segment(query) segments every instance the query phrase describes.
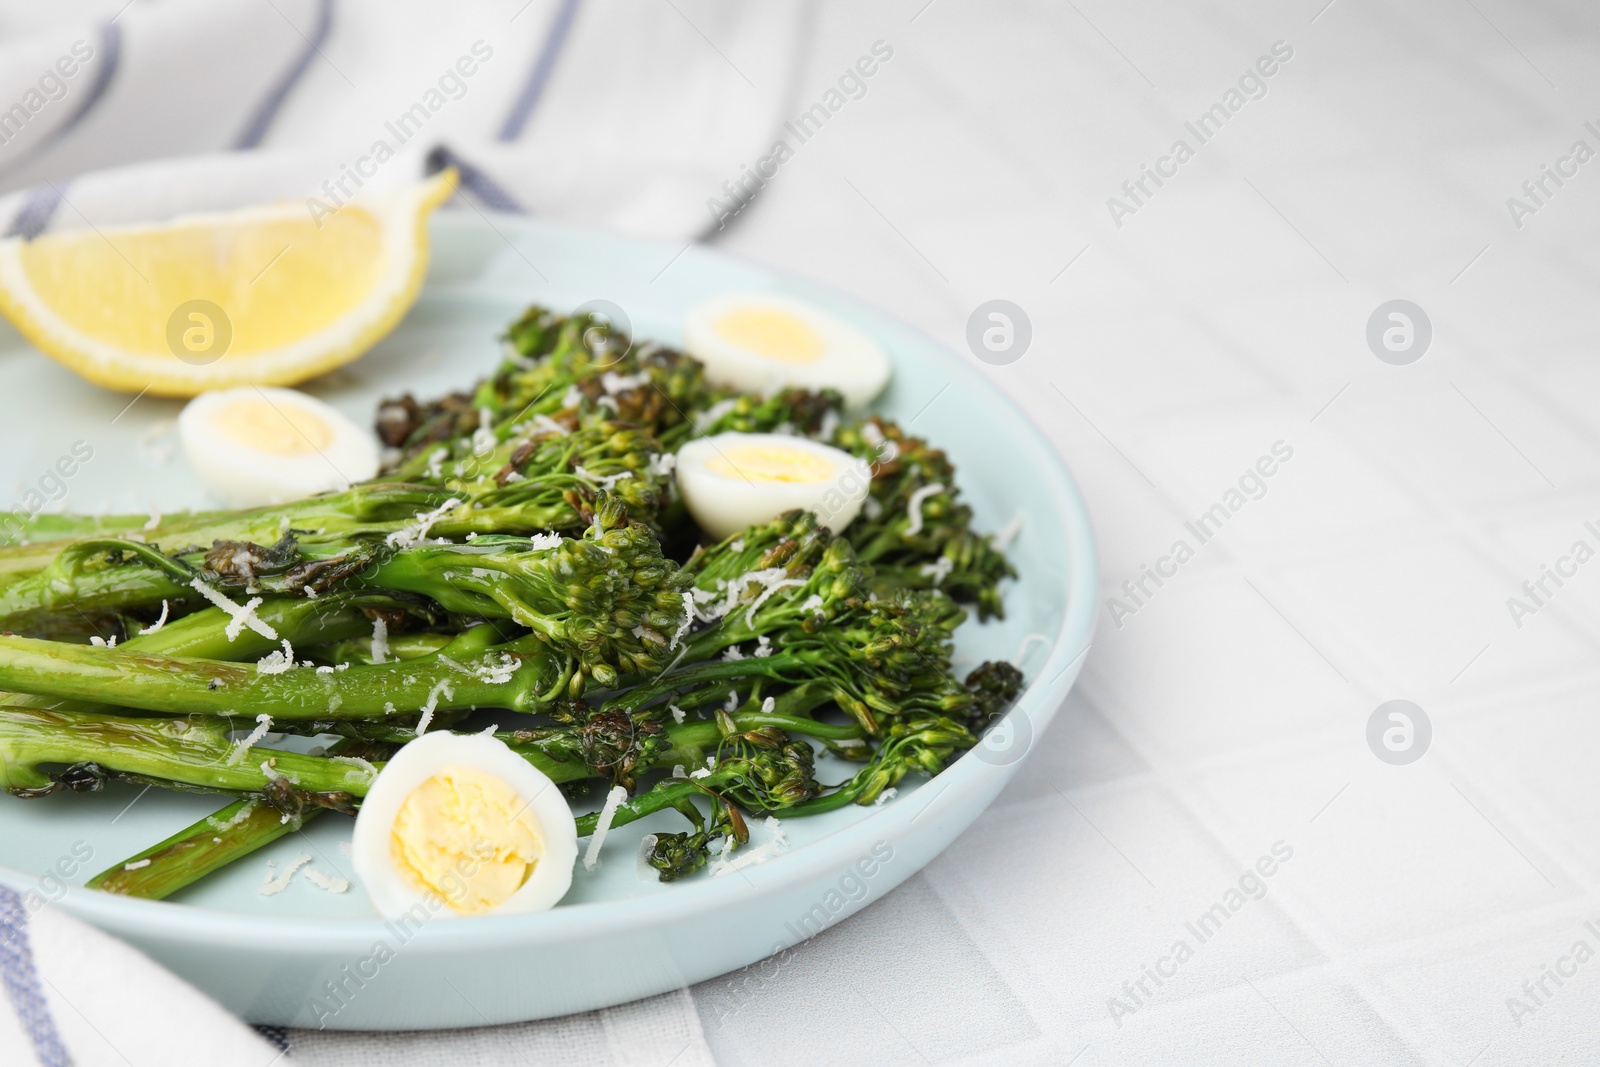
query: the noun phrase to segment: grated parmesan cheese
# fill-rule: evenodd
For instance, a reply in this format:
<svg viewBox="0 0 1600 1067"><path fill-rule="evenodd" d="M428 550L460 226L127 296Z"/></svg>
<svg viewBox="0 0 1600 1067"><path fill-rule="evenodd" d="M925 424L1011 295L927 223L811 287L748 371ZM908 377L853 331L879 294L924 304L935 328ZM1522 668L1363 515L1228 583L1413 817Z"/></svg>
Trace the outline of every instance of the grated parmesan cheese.
<svg viewBox="0 0 1600 1067"><path fill-rule="evenodd" d="M168 619L169 608L169 604L167 600L163 598L161 613L157 620L150 626L141 628L140 635L154 634L160 631L165 625Z"/></svg>
<svg viewBox="0 0 1600 1067"><path fill-rule="evenodd" d="M583 466L575 464L573 468L575 475L593 483L603 490L610 491L619 482L633 476L631 471L623 471L617 474L608 476L602 476L586 470Z"/></svg>
<svg viewBox="0 0 1600 1067"><path fill-rule="evenodd" d="M294 666L294 654L290 642L285 637L282 641L282 650L272 652L256 662L257 673L271 675L283 673Z"/></svg>
<svg viewBox="0 0 1600 1067"><path fill-rule="evenodd" d="M600 865L599 853L619 806L627 798L627 790L619 785L612 788L608 793L597 822L596 828L587 847L583 861L586 870L593 871Z"/></svg>
<svg viewBox="0 0 1600 1067"><path fill-rule="evenodd" d="M416 728L416 736L421 737L431 723L441 695L448 699L454 699L453 690L446 681L440 681L434 685L430 691L428 699L421 709L421 715Z"/></svg>
<svg viewBox="0 0 1600 1067"><path fill-rule="evenodd" d="M138 860L129 862L124 864L123 871L130 871L139 870L150 866L152 862L150 858L145 858Z"/></svg>
<svg viewBox="0 0 1600 1067"><path fill-rule="evenodd" d="M433 511L417 513L415 523L390 533L385 540L388 545L401 548L412 547L424 539L432 526L451 511L461 506L462 502L453 497Z"/></svg>
<svg viewBox="0 0 1600 1067"><path fill-rule="evenodd" d="M905 536L913 536L921 532L923 527L922 504L929 497L944 491L946 487L940 483L933 483L922 487L913 492L908 502L907 509L910 521L904 533Z"/></svg>
<svg viewBox="0 0 1600 1067"><path fill-rule="evenodd" d="M701 434L718 421L737 407L738 402L737 398L728 398L714 404L696 417L694 421L694 429L697 434Z"/></svg>
<svg viewBox="0 0 1600 1067"><path fill-rule="evenodd" d="M954 561L946 556L940 556L937 560L920 566L919 573L932 577L932 584L934 588L938 588L954 569Z"/></svg>
<svg viewBox="0 0 1600 1067"><path fill-rule="evenodd" d="M774 856L786 851L787 843L780 839L773 839L731 858L726 851L711 865L710 873L714 877L729 873L764 862ZM724 840L731 841L731 837Z"/></svg>
<svg viewBox="0 0 1600 1067"><path fill-rule="evenodd" d="M237 604L229 598L197 577L189 585L210 602L230 615L230 621L225 631L227 639L232 643L245 626L269 640L278 640L279 636L272 626L255 617L255 609L264 602L259 598L253 598L243 606Z"/></svg>
<svg viewBox="0 0 1600 1067"><path fill-rule="evenodd" d="M500 685L507 683L515 676L519 661L508 653L503 653L500 661L496 663L486 660L481 663L474 669L473 673L482 680L491 684Z"/></svg>
<svg viewBox="0 0 1600 1067"><path fill-rule="evenodd" d="M478 411L479 424L472 434L471 441L472 452L476 456L482 456L493 450L498 442L492 424L492 411L487 407L482 407Z"/></svg>
<svg viewBox="0 0 1600 1067"><path fill-rule="evenodd" d="M272 721L270 714L262 713L256 717L257 726L250 734L236 743L234 749L227 758L226 763L230 766L237 765L251 749L267 735L271 729Z"/></svg>
<svg viewBox="0 0 1600 1067"><path fill-rule="evenodd" d="M750 605L746 613L746 625L751 627L755 626L755 613L766 600L782 588L803 586L805 582L798 579L784 579L769 585Z"/></svg>
<svg viewBox="0 0 1600 1067"><path fill-rule="evenodd" d="M264 896L274 896L286 890L297 872L311 862L312 858L308 853L302 853L294 858L281 874L275 876L276 862L269 859L267 866L268 870L257 893Z"/></svg>
<svg viewBox="0 0 1600 1067"><path fill-rule="evenodd" d="M675 723L682 724L685 720L686 712L674 704L669 703L668 708L674 719Z"/></svg>
<svg viewBox="0 0 1600 1067"><path fill-rule="evenodd" d="M1025 513L1019 510L1005 526L991 536L991 544L997 551L1004 552L1021 532L1026 518Z"/></svg>
<svg viewBox="0 0 1600 1067"><path fill-rule="evenodd" d="M208 816L206 822L211 828L220 831L229 830L247 820L254 812L256 806L255 802L250 802L243 805L240 810L227 820L219 822L214 816Z"/></svg>
<svg viewBox="0 0 1600 1067"><path fill-rule="evenodd" d="M608 394L614 394L638 388L650 383L651 379L648 371L642 370L631 375L622 375L612 371L606 371L601 375L602 386Z"/></svg>
<svg viewBox="0 0 1600 1067"><path fill-rule="evenodd" d="M533 535L529 538L531 548L536 551L544 550L559 547L564 539L559 534L552 532L546 532Z"/></svg>
<svg viewBox="0 0 1600 1067"><path fill-rule="evenodd" d="M331 875L316 868L308 865L304 870L306 879L318 888L328 892L337 893L346 893L350 887L349 881L340 875Z"/></svg>
<svg viewBox="0 0 1600 1067"><path fill-rule="evenodd" d="M373 630L370 647L372 660L375 664L383 664L389 654L388 629L386 620L380 616L373 619Z"/></svg>
<svg viewBox="0 0 1600 1067"><path fill-rule="evenodd" d="M337 755L329 757L332 762L346 764L369 776L369 780L376 777L378 772L375 766L366 759L358 757Z"/></svg>
<svg viewBox="0 0 1600 1067"><path fill-rule="evenodd" d="M681 640L693 623L698 613L695 602L695 596L689 592L682 593L685 616L683 621L675 632L669 644L669 649L676 649Z"/></svg>

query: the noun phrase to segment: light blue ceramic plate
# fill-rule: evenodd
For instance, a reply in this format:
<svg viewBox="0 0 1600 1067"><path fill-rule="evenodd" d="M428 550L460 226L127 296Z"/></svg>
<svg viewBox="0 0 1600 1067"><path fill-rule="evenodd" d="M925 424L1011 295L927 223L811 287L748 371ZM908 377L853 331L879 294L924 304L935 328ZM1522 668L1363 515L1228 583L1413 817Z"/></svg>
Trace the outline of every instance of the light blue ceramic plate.
<svg viewBox="0 0 1600 1067"><path fill-rule="evenodd" d="M964 626L959 636L960 668L988 658L1014 658L1030 633L1026 693L986 742L931 782L906 782L892 803L785 822L790 851L739 872L666 886L640 875L637 842L654 828L678 829L671 813L620 829L607 838L599 871L579 870L564 904L549 913L430 923L405 940L372 916L360 888L332 895L299 878L277 897L257 893L269 858L283 864L302 850L356 881L343 848L353 823L330 815L168 902L136 901L59 884L81 881L216 809L211 799L123 787L25 802L0 795L0 877L133 943L247 1019L263 1023L355 1029L407 1029L473 1026L559 1015L624 1002L706 979L757 961L859 910L917 871L967 827L1008 781L1073 684L1092 635L1096 565L1090 525L1076 486L1042 435L967 362L890 317L833 292L706 249L646 243L509 219L444 214L433 222L434 260L420 302L396 332L360 361L307 387L365 424L380 397L410 390L425 397L465 386L497 366L502 327L531 301L563 309L601 298L625 308L637 336L677 342L684 310L702 299L731 290L775 290L813 301L878 337L894 358L894 383L877 406L949 451L983 527L997 530L1020 511L1026 520L1011 552L1022 578L1007 587L1005 622ZM68 480L58 506L79 510L176 509L205 504L170 433L179 402L110 394L73 376L0 324L0 395L12 397L0 458L0 503L19 504L31 489L58 494L51 467L80 440L94 455Z"/></svg>

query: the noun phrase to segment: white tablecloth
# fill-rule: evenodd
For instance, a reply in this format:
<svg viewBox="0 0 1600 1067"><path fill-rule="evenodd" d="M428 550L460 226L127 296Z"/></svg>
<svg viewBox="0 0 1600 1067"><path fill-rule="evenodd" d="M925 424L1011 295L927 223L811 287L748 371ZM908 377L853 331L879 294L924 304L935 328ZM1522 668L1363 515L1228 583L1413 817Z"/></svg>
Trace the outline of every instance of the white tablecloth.
<svg viewBox="0 0 1600 1067"><path fill-rule="evenodd" d="M294 1063L542 1062L580 1032L595 1062L1054 1064L1541 1064L1595 1061L1600 1027L1600 865L1596 654L1600 649L1600 563L1576 562L1575 542L1600 550L1600 364L1593 359L1600 163L1576 164L1574 141L1595 149L1598 15L1575 3L1311 1L1292 5L911 1L827 6L797 99L810 103L881 38L895 59L791 159L717 240L726 248L817 278L892 310L960 350L972 310L994 297L1019 304L1033 324L1028 353L987 372L1048 431L1082 483L1096 521L1108 604L1080 686L1006 794L944 856L881 902L800 947L777 973L732 975L644 1005L551 1023L445 1036L289 1035ZM1373 311L1395 298L1416 303L1432 325L1427 353L1404 367L1379 360L1366 336ZM1426 754L1404 766L1380 760L1367 728L1380 703L1412 700L1432 724Z"/></svg>
<svg viewBox="0 0 1600 1067"><path fill-rule="evenodd" d="M1006 794L944 856L882 903L804 947L797 963L734 1011L727 981L693 991L719 1063L802 1062L1166 1064L1546 1064L1600 1060L1600 959L1577 962L1575 943L1600 953L1596 676L1600 647L1600 563L1561 562L1600 516L1600 365L1594 357L1600 170L1562 161L1578 139L1599 152L1595 9L1568 3L1117 4L1108 2L968 4L920 1L825 19L815 81L879 35L896 45L894 75L787 167L724 246L823 279L901 314L961 351L968 316L983 300L1008 298L1032 318L1033 345L1019 361L987 371L1050 435L1080 480L1096 522L1107 599L1186 540L1195 553L1116 626L1108 606L1078 689ZM1408 367L1380 362L1365 340L1368 316L1393 298L1419 304L1434 328L1429 350ZM1415 701L1434 727L1430 749L1409 766L1381 762L1365 740L1370 715L1391 698ZM1188 528L1281 440L1294 452L1204 545ZM1189 930L1279 841L1294 854L1203 943ZM1281 40L1293 53L1217 130L1187 131ZM1507 202L1546 165L1579 171L1516 225ZM1517 623L1508 602L1544 565L1578 571ZM1139 204L1121 190L1182 139L1194 154Z"/></svg>

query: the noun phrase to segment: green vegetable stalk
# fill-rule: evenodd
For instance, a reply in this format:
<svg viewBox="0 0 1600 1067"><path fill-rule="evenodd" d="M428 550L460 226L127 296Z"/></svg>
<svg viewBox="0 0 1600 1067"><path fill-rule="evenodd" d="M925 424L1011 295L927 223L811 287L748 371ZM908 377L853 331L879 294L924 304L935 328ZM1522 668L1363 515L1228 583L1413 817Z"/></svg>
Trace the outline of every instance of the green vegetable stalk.
<svg viewBox="0 0 1600 1067"><path fill-rule="evenodd" d="M269 674L252 664L142 654L120 648L104 649L0 635L0 689L93 702L113 702L126 707L167 714L249 718L262 710L280 722L390 719L427 709L440 712L489 706L533 713L568 696L574 683L582 683L574 661L532 636L501 643L494 626L481 626L465 631L441 652L427 659L339 668L295 667Z"/></svg>
<svg viewBox="0 0 1600 1067"><path fill-rule="evenodd" d="M281 808L311 805L350 808L351 798L363 795L373 776L364 768L291 752L235 752L228 720L141 718L10 706L0 708L0 787L19 796L39 796L61 789L96 792L111 776L188 790L232 794L270 794L279 798ZM51 775L43 767L64 764L67 770Z"/></svg>
<svg viewBox="0 0 1600 1067"><path fill-rule="evenodd" d="M313 808L286 820L281 812L263 799L253 798L234 802L159 843L123 860L87 881L86 887L123 895L157 900L166 898L202 878L300 828L323 809Z"/></svg>

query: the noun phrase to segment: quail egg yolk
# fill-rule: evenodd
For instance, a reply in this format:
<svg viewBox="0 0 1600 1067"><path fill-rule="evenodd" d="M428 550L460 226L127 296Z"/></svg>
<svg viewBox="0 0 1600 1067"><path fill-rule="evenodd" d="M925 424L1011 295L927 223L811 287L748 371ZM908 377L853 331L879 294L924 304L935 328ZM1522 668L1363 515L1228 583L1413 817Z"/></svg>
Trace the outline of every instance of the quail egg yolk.
<svg viewBox="0 0 1600 1067"><path fill-rule="evenodd" d="M391 830L391 853L397 868L425 890L436 893L458 914L481 914L504 902L526 883L544 852L543 842L527 804L502 779L471 767L454 767L427 779L407 797L397 814Z"/></svg>
<svg viewBox="0 0 1600 1067"><path fill-rule="evenodd" d="M216 411L212 418L213 425L219 432L240 444L257 451L279 456L296 456L321 451L332 443L334 435L332 428L318 415L306 409L291 404L275 405L263 398L243 398L227 404Z"/></svg>
<svg viewBox="0 0 1600 1067"><path fill-rule="evenodd" d="M821 336L809 325L795 316L776 309L752 307L731 310L718 318L714 326L716 332L733 345L774 360L794 364L813 363L824 355L827 347Z"/></svg>
<svg viewBox="0 0 1600 1067"><path fill-rule="evenodd" d="M710 470L725 477L759 483L785 483L812 484L827 481L835 472L835 465L825 458L801 449L767 445L747 445L724 450L705 462Z"/></svg>

